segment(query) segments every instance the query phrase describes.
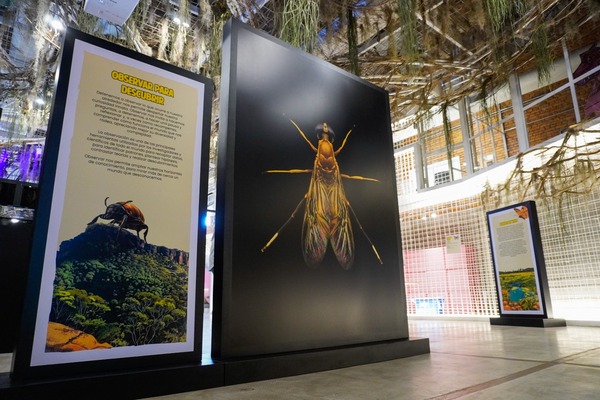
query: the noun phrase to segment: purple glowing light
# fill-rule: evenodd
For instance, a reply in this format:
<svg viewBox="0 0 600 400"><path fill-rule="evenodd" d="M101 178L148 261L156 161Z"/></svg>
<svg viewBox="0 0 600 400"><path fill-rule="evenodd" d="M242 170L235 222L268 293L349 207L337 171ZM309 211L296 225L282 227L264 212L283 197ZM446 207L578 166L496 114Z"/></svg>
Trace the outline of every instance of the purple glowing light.
<svg viewBox="0 0 600 400"><path fill-rule="evenodd" d="M9 153L6 148L3 148L1 153L0 154L0 178L5 178L7 175L7 169L8 163Z"/></svg>
<svg viewBox="0 0 600 400"><path fill-rule="evenodd" d="M23 146L19 145L15 145L8 147L4 147L0 153L0 178L36 183L39 181L39 177L43 152L43 144L28 144Z"/></svg>

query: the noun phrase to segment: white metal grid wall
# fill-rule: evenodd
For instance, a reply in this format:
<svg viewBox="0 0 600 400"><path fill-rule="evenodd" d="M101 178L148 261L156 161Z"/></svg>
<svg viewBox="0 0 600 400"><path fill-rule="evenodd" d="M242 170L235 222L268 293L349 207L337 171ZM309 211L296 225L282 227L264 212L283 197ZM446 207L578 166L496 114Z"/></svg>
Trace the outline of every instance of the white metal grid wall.
<svg viewBox="0 0 600 400"><path fill-rule="evenodd" d="M415 150L413 146L410 146L395 153L395 164L397 179L397 190L399 194L407 194L416 192L418 188L414 159L415 157Z"/></svg>
<svg viewBox="0 0 600 400"><path fill-rule="evenodd" d="M406 289L409 315L427 315L494 316L498 314L497 299L486 218L486 210L478 195L447 201L441 195L439 201L421 201L417 195L400 192L402 248L405 265ZM532 194L524 200L536 200L554 317L575 321L600 321L600 216L600 189L596 188L592 193L580 195L565 195L558 200L550 198L539 200ZM398 168L415 168L405 152L402 157L397 157L396 164ZM516 192L512 193L493 208L498 208L519 202ZM525 166L538 165L553 154L546 153L541 157L533 155ZM411 187L404 182L410 174L403 171L397 174L398 187ZM450 253L449 237L459 240L460 253ZM454 192L460 192L463 185L470 183L467 179L453 185Z"/></svg>
<svg viewBox="0 0 600 400"><path fill-rule="evenodd" d="M497 300L484 211L478 199L469 198L401 212L401 229L408 308L411 315L431 315L436 314L470 316L492 316L497 314Z"/></svg>
<svg viewBox="0 0 600 400"><path fill-rule="evenodd" d="M560 205L556 203L539 203L538 212L552 304L555 317L572 320L587 320L600 321L600 192L597 191L589 195L567 196Z"/></svg>

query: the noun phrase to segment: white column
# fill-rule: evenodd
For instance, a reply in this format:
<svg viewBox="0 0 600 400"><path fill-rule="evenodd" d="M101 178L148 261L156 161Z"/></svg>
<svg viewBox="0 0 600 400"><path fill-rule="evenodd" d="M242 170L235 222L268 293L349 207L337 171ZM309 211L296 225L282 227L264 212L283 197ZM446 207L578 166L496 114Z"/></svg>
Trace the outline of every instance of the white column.
<svg viewBox="0 0 600 400"><path fill-rule="evenodd" d="M521 153L529 149L529 143L528 134L523 105L520 83L518 75L513 73L509 77L509 85L511 97L515 124L519 149Z"/></svg>

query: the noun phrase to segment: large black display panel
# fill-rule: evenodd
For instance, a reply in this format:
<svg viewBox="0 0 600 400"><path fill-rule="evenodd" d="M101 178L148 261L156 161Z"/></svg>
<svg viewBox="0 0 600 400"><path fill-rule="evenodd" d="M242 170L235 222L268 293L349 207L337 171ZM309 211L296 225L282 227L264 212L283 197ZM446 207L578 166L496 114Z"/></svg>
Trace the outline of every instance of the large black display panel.
<svg viewBox="0 0 600 400"><path fill-rule="evenodd" d="M317 58L232 19L226 26L224 36L217 194L214 309L213 322L213 357L223 359L408 338L403 269L388 95L386 91Z"/></svg>

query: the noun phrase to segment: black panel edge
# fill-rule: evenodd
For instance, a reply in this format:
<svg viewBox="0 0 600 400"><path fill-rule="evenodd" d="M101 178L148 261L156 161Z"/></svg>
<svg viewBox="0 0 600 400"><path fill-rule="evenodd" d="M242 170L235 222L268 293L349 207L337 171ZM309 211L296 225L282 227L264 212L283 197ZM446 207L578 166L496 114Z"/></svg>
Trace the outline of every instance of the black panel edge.
<svg viewBox="0 0 600 400"><path fill-rule="evenodd" d="M230 385L311 373L385 361L430 353L429 338L413 338L373 343L333 349L301 352L276 356L257 358L225 363L225 385Z"/></svg>
<svg viewBox="0 0 600 400"><path fill-rule="evenodd" d="M567 325L564 319L549 318L521 317L500 317L498 318L490 318L490 324L493 325L522 326L527 327L563 327Z"/></svg>
<svg viewBox="0 0 600 400"><path fill-rule="evenodd" d="M136 399L211 388L223 386L223 365L202 366L198 365L187 365L173 368L162 368L140 371L131 371L117 375L113 374L93 375L78 378L43 380L34 380L19 382L10 382L7 374L0 375L0 398L7 400L49 398L68 398L105 399L109 398L130 399Z"/></svg>

